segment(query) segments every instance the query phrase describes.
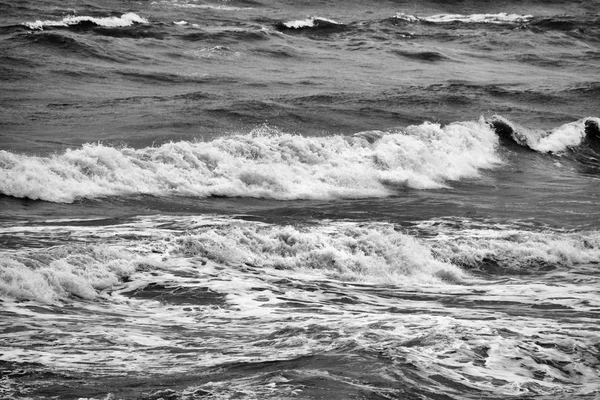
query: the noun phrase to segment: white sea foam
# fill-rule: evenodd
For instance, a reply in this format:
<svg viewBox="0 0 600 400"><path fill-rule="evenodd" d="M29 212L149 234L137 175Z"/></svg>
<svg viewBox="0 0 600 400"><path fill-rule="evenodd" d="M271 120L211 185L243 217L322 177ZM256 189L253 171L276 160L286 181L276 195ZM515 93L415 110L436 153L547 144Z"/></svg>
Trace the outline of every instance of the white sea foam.
<svg viewBox="0 0 600 400"><path fill-rule="evenodd" d="M44 302L52 302L72 296L89 299L95 298L101 291L118 285L123 277L129 277L141 269L186 269L187 260L209 260L223 267L251 266L263 270L281 270L309 277L361 282L414 284L451 282L460 283L465 276L461 269L450 263L434 259L429 246L412 237L397 231L389 224L326 223L316 226L283 226L215 218L182 218L170 221L178 228L163 229L164 217L146 217L120 226L72 227L61 225L43 227L36 235L56 236L68 230L67 240L89 241L110 238L111 243L89 244L67 244L44 250L19 250L0 254L0 294L6 297L32 299ZM16 228L1 231L7 234L18 235ZM226 286L231 287L232 283L227 281ZM218 291L224 288L212 286Z"/></svg>
<svg viewBox="0 0 600 400"><path fill-rule="evenodd" d="M177 238L177 246L172 250L172 254L205 257L222 264L249 264L264 267L295 271L306 271L322 276L347 281L390 283L439 283L444 281L459 282L464 276L463 272L454 265L434 259L429 249L417 240L407 235L395 231L392 226L384 224L379 225L363 226L354 223L340 224L332 223L321 227L261 226L245 224L234 226L225 226L192 235L187 235Z"/></svg>
<svg viewBox="0 0 600 400"><path fill-rule="evenodd" d="M124 373L171 374L213 369L217 379L205 379L184 391L227 398L239 396L240 390L262 398L288 398L304 389L309 375L348 382L346 362L362 363L364 354L376 356L393 375L382 375L378 369L366 378L362 369L356 373L367 388L385 394L390 382L404 379L411 384L435 381L441 375L449 384L434 388L454 395L458 384L463 391L509 396L589 394L598 389L597 348L598 279L594 272L546 282L543 276L494 281L472 279L442 257L439 248L452 245L457 255L481 248L496 255L509 254L517 258L539 246L572 262L598 262L600 239L597 232L524 231L508 223L501 225L469 220L439 219L422 222L417 228L429 232L428 239L413 238L388 223L344 221L285 226L222 217L167 215L132 218L122 225L94 226L72 232L77 238L94 244L0 252L0 274L2 296L2 311L11 318L0 319L2 360L38 370L58 370L119 376ZM223 371L233 363L257 363L283 360L282 369L298 368L292 374L280 375L276 369L245 374L243 380L222 380ZM80 228L76 220L60 220L56 226L46 222L39 227L51 238L56 230ZM108 232L117 238L118 245L108 246ZM207 300L199 295L207 290L216 296ZM315 357L307 369L303 356ZM134 231L143 231L145 236L132 239ZM567 243L564 249L551 250L561 242ZM24 231L36 228L30 222L22 227ZM345 362L332 370L332 360ZM24 282L37 289L16 287ZM40 300L36 302L16 301L11 298ZM463 277L469 285L456 285ZM122 275L130 278L115 284ZM321 354L330 354L323 364ZM362 355L353 358L357 347Z"/></svg>
<svg viewBox="0 0 600 400"><path fill-rule="evenodd" d="M529 21L534 17L531 15L524 15L503 13L489 14L470 14L466 15L460 14L441 14L425 17L419 17L402 13L397 13L395 18L409 22L414 22L423 21L431 23L450 23L454 22L469 23L480 23L505 24L524 23Z"/></svg>
<svg viewBox="0 0 600 400"><path fill-rule="evenodd" d="M523 15L503 13L498 13L496 14L472 14L468 15L454 14L441 14L423 18L421 19L428 22L437 23L462 22L465 23L490 23L495 24L518 23L528 22L534 17L531 15Z"/></svg>
<svg viewBox="0 0 600 400"><path fill-rule="evenodd" d="M0 193L10 196L59 202L71 202L77 199L133 194L176 195L203 197L216 195L283 199L324 199L380 197L392 194L395 187L402 186L420 189L444 188L448 181L477 176L481 168L492 168L501 162L495 151L498 138L488 124L481 121L454 123L443 127L438 124L426 123L398 132L381 134L381 138L372 142L359 136L305 137L281 133L267 128L258 129L249 134L218 138L210 142L178 142L140 149L110 147L99 144L86 144L80 148L47 157L39 157L0 151Z"/></svg>
<svg viewBox="0 0 600 400"><path fill-rule="evenodd" d="M25 22L22 24L32 29L37 29L41 30L45 27L66 27L78 24L84 22L91 22L99 26L108 27L124 27L131 26L136 23L145 24L149 24L148 20L132 12L123 14L119 17L101 17L101 18L86 16L68 16L59 21L48 20L44 21L38 20L34 22Z"/></svg>
<svg viewBox="0 0 600 400"><path fill-rule="evenodd" d="M576 265L600 263L600 233L596 232L575 233L537 232L529 232L516 229L490 230L462 230L458 232L445 231L441 225L436 227L438 234L431 246L435 253L440 259L460 265L477 268L485 260L492 261L502 268L527 273L538 271L542 268L572 267Z"/></svg>
<svg viewBox="0 0 600 400"><path fill-rule="evenodd" d="M282 24L288 28L293 29L309 28L314 27L319 25L319 23L324 23L332 25L341 25L340 23L330 19L319 17L309 17L303 20L288 21Z"/></svg>
<svg viewBox="0 0 600 400"><path fill-rule="evenodd" d="M90 299L96 297L98 291L117 284L120 278L135 272L136 256L120 248L101 245L95 246L88 246L78 245L72 246L57 247L44 251L10 254L1 254L0 259L0 295L21 299L30 299L46 302L52 302L68 296L76 296L81 298Z"/></svg>
<svg viewBox="0 0 600 400"><path fill-rule="evenodd" d="M559 232L528 232L511 226L495 229L472 228L456 230L452 221L423 221L418 227L428 232L428 239L418 239L400 231L389 223L323 222L317 225L295 226L277 225L213 217L139 217L130 222L114 226L43 225L35 236L58 237L69 231L65 241L96 242L102 237L103 242L96 244L67 244L43 250L19 250L0 254L0 294L6 297L33 299L44 302L51 302L71 296L93 299L102 291L120 285L122 277L129 277L134 286L141 270L153 274L157 271L185 271L186 277L196 269L193 265L211 263L222 268L253 268L257 271L280 271L284 276L301 275L303 280L332 279L337 281L404 285L441 284L459 284L472 281L472 277L458 266L477 269L485 260L496 262L501 268L527 273L548 267L557 268L600 263L600 234L596 232L569 233ZM208 286L218 292L228 291L233 285L229 279ZM18 235L19 231L14 227L0 231L6 235ZM33 227L27 226L23 231L31 231ZM203 267L204 273L208 273L209 267Z"/></svg>

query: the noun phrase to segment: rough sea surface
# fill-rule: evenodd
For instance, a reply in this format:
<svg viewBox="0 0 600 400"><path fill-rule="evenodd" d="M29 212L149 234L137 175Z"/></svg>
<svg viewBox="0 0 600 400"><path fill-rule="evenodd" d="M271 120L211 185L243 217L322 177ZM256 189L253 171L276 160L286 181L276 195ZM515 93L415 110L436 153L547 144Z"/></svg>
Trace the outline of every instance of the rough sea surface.
<svg viewBox="0 0 600 400"><path fill-rule="evenodd" d="M572 1L211 0L0 0L0 399L190 400L195 399L406 399L410 400L511 399L600 399L600 0Z"/></svg>

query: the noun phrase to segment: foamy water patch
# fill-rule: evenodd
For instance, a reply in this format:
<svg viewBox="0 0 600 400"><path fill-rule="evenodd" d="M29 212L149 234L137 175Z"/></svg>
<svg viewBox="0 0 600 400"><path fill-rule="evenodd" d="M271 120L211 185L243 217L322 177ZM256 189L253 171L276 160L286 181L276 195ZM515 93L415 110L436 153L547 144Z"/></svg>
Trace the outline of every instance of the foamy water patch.
<svg viewBox="0 0 600 400"><path fill-rule="evenodd" d="M302 227L243 224L221 227L193 235L187 235L177 238L172 253L181 256L204 257L221 264L235 265L244 264L253 266L301 272L320 277L348 281L390 283L430 283L459 282L467 276L454 265L436 260L432 255L429 249L414 238L396 231L391 225L377 225L361 226L352 223L344 224L331 223L320 227Z"/></svg>
<svg viewBox="0 0 600 400"><path fill-rule="evenodd" d="M426 17L418 17L413 15L402 13L397 13L394 18L412 23L422 21L430 23L436 23L440 24L445 23L453 23L458 22L462 23L485 24L519 24L528 22L534 17L531 15L525 15L510 13L499 13L461 14L439 14Z"/></svg>
<svg viewBox="0 0 600 400"><path fill-rule="evenodd" d="M373 142L360 136L301 137L266 128L258 129L249 134L224 137L208 142L178 142L140 149L107 147L101 144L86 144L80 148L47 157L39 157L0 151L0 194L57 202L72 202L77 199L142 194L161 196L178 195L197 197L221 196L269 198L282 200L384 197L394 193L396 187L431 189L446 187L448 181L477 177L481 169L493 168L501 163L496 151L498 138L488 124L480 121L454 123L443 127L438 124L427 123L396 132L381 133L381 138Z"/></svg>
<svg viewBox="0 0 600 400"><path fill-rule="evenodd" d="M100 291L118 284L122 278L133 273L136 268L136 256L119 247L78 245L57 247L44 251L4 253L0 259L0 296L5 297L23 299L31 299L43 302L52 302L72 296L85 299L94 299Z"/></svg>
<svg viewBox="0 0 600 400"><path fill-rule="evenodd" d="M600 264L600 232L595 231L573 232L526 230L513 226L499 226L491 230L488 223L485 227L475 227L471 229L455 229L453 221L436 220L423 222L418 226L432 236L429 240L433 252L439 259L463 266L469 270L478 270L494 274L516 274L533 275L556 270L573 270L582 269L582 273L588 270L587 266Z"/></svg>
<svg viewBox="0 0 600 400"><path fill-rule="evenodd" d="M504 13L498 13L494 14L471 14L467 15L457 14L440 14L428 17L422 18L422 20L433 23L449 23L453 22L472 23L480 23L503 24L522 23L530 21L533 17L532 15L524 15Z"/></svg>
<svg viewBox="0 0 600 400"><path fill-rule="evenodd" d="M11 318L0 318L2 362L37 363L35 367L105 376L168 374L227 373L231 365L267 363L287 379L265 380L250 371L243 382L228 388L216 375L189 389L173 386L173 390L231 396L241 387L253 394L252 383L261 382L264 398L277 398L305 387L307 376L347 384L360 381L361 389L397 395L392 382L419 388L434 387L437 393L455 397L467 390L486 395L551 395L564 396L594 392L600 383L597 373L597 321L600 291L597 277L579 275L547 282L540 275L494 280L473 279L446 260L440 248L459 256L479 248L488 251L517 249L514 258L522 257L526 248L540 247L543 237L551 238L541 250L551 252L560 238L572 247L571 262L592 262L599 238L592 233L536 232L500 224L486 230L493 224L432 220L415 227L429 233L425 239L411 237L390 223L344 221L282 226L223 217L163 216L130 218L120 226L92 226L86 234L76 219L44 221L45 235L54 236L54 229L74 229L74 235L93 244L60 246L42 250L28 249L3 253L1 271L31 271L30 282L45 280L47 285L63 273L82 290L74 292L52 286L54 299L3 294L0 310ZM350 362L363 364L367 359L373 366L368 373L361 369L358 381L348 375ZM85 296L86 284L93 290L92 296ZM523 238L508 240L517 233Z"/></svg>
<svg viewBox="0 0 600 400"><path fill-rule="evenodd" d="M38 20L34 22L25 22L22 24L32 29L41 30L45 27L68 27L82 23L89 22L104 27L127 27L138 23L141 24L147 24L150 22L146 19L134 13L126 13L118 17L101 17L79 16L71 15L73 16L68 16L59 21L48 20L44 21Z"/></svg>

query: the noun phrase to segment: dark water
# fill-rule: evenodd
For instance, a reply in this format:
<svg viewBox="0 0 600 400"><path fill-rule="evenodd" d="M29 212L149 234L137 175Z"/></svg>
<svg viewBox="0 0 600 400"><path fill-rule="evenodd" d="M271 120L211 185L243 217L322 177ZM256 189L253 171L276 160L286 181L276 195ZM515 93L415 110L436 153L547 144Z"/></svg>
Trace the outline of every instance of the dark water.
<svg viewBox="0 0 600 400"><path fill-rule="evenodd" d="M0 1L0 398L15 399L522 399L597 399L600 395L600 111L600 3L544 1L293 1Z"/></svg>

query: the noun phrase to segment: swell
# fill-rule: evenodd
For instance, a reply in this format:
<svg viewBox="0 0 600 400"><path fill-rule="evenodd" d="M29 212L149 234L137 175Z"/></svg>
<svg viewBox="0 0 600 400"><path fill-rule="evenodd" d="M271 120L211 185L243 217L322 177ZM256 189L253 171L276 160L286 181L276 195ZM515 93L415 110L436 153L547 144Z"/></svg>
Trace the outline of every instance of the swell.
<svg viewBox="0 0 600 400"><path fill-rule="evenodd" d="M113 51L103 48L100 44L87 41L85 38L65 32L59 32L45 31L33 34L20 34L11 38L11 40L29 47L41 47L46 51L51 50L59 54L63 54L69 57L90 58L121 63L129 60L131 56L123 53Z"/></svg>
<svg viewBox="0 0 600 400"><path fill-rule="evenodd" d="M145 194L158 196L179 195L194 197L218 196L268 198L281 200L383 197L393 194L400 188L430 189L446 187L449 181L478 176L480 170L497 166L501 162L496 153L497 137L487 123L480 120L454 123L443 127L438 124L426 123L393 132L366 133L348 136L305 137L287 134L268 128L260 128L248 134L219 138L209 142L180 142L139 149L110 147L99 144L91 144L48 157L39 157L0 151L0 193L10 196L58 202L72 202L78 199Z"/></svg>

